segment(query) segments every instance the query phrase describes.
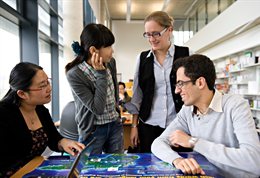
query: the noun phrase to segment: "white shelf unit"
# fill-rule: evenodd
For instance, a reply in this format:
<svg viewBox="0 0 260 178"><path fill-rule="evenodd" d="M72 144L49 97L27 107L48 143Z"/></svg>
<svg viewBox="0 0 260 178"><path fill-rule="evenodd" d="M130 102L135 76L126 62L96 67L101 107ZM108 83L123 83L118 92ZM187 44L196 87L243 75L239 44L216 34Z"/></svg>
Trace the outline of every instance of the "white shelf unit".
<svg viewBox="0 0 260 178"><path fill-rule="evenodd" d="M238 94L242 95L245 99L248 99L253 116L257 118L258 122L258 126L260 127L260 56L260 45L255 47L251 48L226 56L213 60L214 64L215 64L217 77L216 84L216 88L226 93L231 93Z"/></svg>
<svg viewBox="0 0 260 178"><path fill-rule="evenodd" d="M228 93L245 94L249 93L256 94L260 94L260 57L259 59L260 51L260 44L259 46L232 54L215 60L213 61L215 65L216 69L217 77L216 84L217 88L221 90L224 86L224 92Z"/></svg>
<svg viewBox="0 0 260 178"><path fill-rule="evenodd" d="M229 7L226 11L212 21L206 26L197 33L187 42L184 44L197 53L203 54L209 57L213 60L216 65L217 77L216 83L216 87L226 92L231 92L229 89L229 86L231 76L234 81L236 76L243 76L237 79L242 79L246 75L248 71L255 71L255 73L252 77L253 81L260 81L255 78L260 76L260 72L259 66L249 67L248 69L244 67L253 64L249 64L241 66L237 65L236 67L239 69L245 68L245 71L241 71L237 73L229 73L229 71L234 71L227 68L226 62L230 63L230 59L234 59L239 60L240 56L244 56L245 51L253 51L254 55L259 55L260 51L260 22L259 9L260 1L236 1L233 5ZM255 83L250 82L249 84L245 85L231 85L234 91L244 94L250 93L251 94L259 94L252 91L248 91L248 87ZM253 115L257 115L258 119L260 120L260 111L252 111ZM243 12L243 18L237 18L237 14ZM252 95L251 97L255 98L260 99L259 95ZM250 79L246 79L245 82L251 81ZM223 26L224 24L226 28L218 28ZM228 76L228 78L224 77Z"/></svg>

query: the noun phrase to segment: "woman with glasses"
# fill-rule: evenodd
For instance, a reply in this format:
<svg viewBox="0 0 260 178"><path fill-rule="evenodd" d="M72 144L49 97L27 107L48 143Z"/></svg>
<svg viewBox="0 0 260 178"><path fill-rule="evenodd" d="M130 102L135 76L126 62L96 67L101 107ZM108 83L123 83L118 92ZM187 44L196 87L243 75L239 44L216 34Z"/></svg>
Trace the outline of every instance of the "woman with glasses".
<svg viewBox="0 0 260 178"><path fill-rule="evenodd" d="M64 151L74 156L76 151L80 152L84 148L83 144L63 138L58 132L53 122L48 109L43 106L51 101L51 90L50 80L44 71L42 67L31 63L21 62L12 69L9 80L10 89L0 102L0 113L1 117L0 122L0 139L2 143L0 149L1 156L0 167L0 177L9 177L28 162L36 156L41 155L48 145L51 150L59 152Z"/></svg>
<svg viewBox="0 0 260 178"><path fill-rule="evenodd" d="M141 152L151 152L151 145L154 139L158 137L175 117L177 112L181 109L183 103L181 100L180 96L174 93L176 80L175 74L173 71L173 61L181 57L188 56L190 50L186 47L182 47L174 45L171 40L172 39L173 25L173 19L166 13L162 11L156 11L147 16L144 21L144 25L145 31L143 35L147 39L151 46L150 50L142 52L138 57L134 79L133 96L131 103L135 106L131 113L134 114L130 138L133 145L136 146L140 140L140 148Z"/></svg>

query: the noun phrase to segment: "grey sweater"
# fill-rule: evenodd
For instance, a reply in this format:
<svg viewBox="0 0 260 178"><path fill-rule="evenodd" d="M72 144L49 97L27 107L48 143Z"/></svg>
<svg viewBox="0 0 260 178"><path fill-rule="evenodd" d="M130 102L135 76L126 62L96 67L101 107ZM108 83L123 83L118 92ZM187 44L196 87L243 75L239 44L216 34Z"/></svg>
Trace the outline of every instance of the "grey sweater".
<svg viewBox="0 0 260 178"><path fill-rule="evenodd" d="M205 156L207 159L217 167L222 175L228 178L237 178L258 177L260 174L260 144L259 140L248 102L238 95L221 95L222 99L220 100L223 112L217 112L213 110L199 118L196 114L193 113L193 106L183 106L176 118L158 138L152 143L152 152L161 159L171 164L174 159L181 157L170 148L168 138L172 132L178 129L183 131L192 136L199 138L195 145L194 150ZM219 92L215 92L215 94L219 94Z"/></svg>
<svg viewBox="0 0 260 178"><path fill-rule="evenodd" d="M106 70L97 71L97 76L96 85L90 80L86 76L80 68L76 65L68 71L66 75L72 91L73 96L75 101L76 111L75 119L78 126L80 142L84 142L87 138L89 134L93 131L94 127L93 122L97 115L103 114L106 103L107 87L108 86L107 81L107 74ZM116 72L117 74L116 68L116 64L115 59L112 58L110 62L106 65L110 69L113 80L115 91L115 95L116 101L118 104L118 92L117 81Z"/></svg>

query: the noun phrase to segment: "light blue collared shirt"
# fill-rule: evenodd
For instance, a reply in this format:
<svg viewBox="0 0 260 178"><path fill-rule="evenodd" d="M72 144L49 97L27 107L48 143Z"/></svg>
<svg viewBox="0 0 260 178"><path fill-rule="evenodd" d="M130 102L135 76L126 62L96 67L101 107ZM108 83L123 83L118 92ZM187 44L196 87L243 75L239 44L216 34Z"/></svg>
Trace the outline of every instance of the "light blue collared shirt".
<svg viewBox="0 0 260 178"><path fill-rule="evenodd" d="M155 84L155 88L152 106L151 108L151 112L149 117L145 123L156 126L160 126L162 128L166 128L170 123L176 116L175 106L171 90L170 81L170 74L172 69L174 52L174 44L172 44L167 52L166 57L162 65L159 64L156 57L151 50L147 56L154 55L154 68ZM140 87L139 86L139 80L138 75L139 77L140 54L137 60L135 75L134 74L133 96L131 102L137 109L139 111L142 100L143 95Z"/></svg>

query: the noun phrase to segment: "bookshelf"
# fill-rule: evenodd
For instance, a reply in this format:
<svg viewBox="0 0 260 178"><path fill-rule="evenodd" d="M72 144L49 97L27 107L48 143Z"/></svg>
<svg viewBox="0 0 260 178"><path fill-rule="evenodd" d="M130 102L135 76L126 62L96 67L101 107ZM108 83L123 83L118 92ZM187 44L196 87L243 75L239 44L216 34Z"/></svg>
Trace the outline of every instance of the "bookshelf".
<svg viewBox="0 0 260 178"><path fill-rule="evenodd" d="M216 88L221 91L225 93L230 93L239 94L243 96L244 98L248 100L253 115L258 121L258 126L260 126L260 57L259 59L260 53L260 44L259 46L241 51L236 53L232 54L213 60L215 65L217 78L216 83Z"/></svg>

